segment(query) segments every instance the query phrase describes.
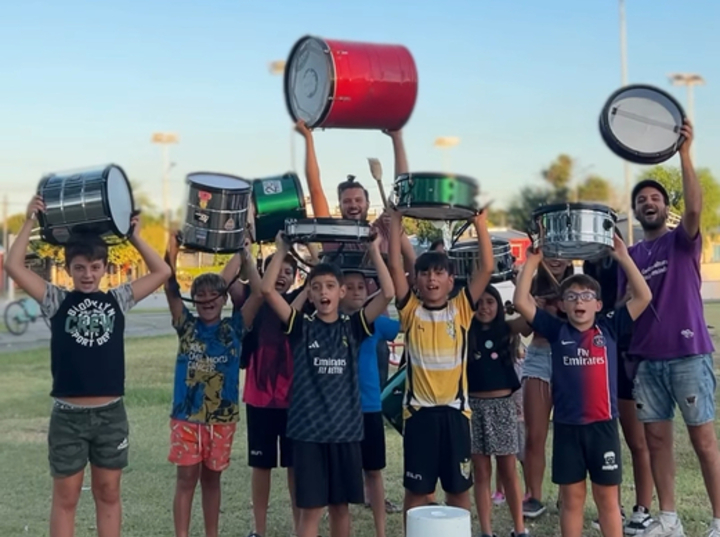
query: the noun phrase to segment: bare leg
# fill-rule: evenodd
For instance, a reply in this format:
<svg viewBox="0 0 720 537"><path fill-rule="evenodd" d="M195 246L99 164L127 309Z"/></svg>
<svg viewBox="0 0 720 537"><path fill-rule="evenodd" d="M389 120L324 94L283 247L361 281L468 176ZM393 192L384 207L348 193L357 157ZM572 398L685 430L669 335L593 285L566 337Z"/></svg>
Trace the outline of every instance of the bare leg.
<svg viewBox="0 0 720 537"><path fill-rule="evenodd" d="M367 494L372 509L375 527L375 533L376 537L385 537L386 520L385 497L383 478L382 471L366 471L364 475Z"/></svg>
<svg viewBox="0 0 720 537"><path fill-rule="evenodd" d="M96 520L99 537L120 537L122 522L122 505L120 497L120 487L122 470L101 468L91 465L92 491L96 506Z"/></svg>
<svg viewBox="0 0 720 537"><path fill-rule="evenodd" d="M206 537L218 537L219 529L219 519L221 500L221 472L211 470L203 464L200 475L202 496L202 503L204 518Z"/></svg>
<svg viewBox="0 0 720 537"><path fill-rule="evenodd" d="M516 457L513 455L508 456L501 456L496 458L497 464L497 473L500 478L500 483L504 485L504 491L513 522L516 534L525 533L524 519L523 515L522 506L523 496L517 471Z"/></svg>
<svg viewBox="0 0 720 537"><path fill-rule="evenodd" d="M593 483L592 488L593 496L597 507L600 526L603 537L623 537L623 527L620 506L617 500L619 494L617 485L611 486L604 486ZM582 486L585 487L585 482Z"/></svg>
<svg viewBox="0 0 720 537"><path fill-rule="evenodd" d="M471 501L469 491L466 491L461 493L453 494L446 492L446 501L449 506L457 507L471 511Z"/></svg>
<svg viewBox="0 0 720 537"><path fill-rule="evenodd" d="M407 513L411 508L427 505L429 502L430 495L424 494L416 494L406 489L405 488L405 493L403 507L403 523L406 532L407 518ZM434 499L434 494L432 496Z"/></svg>
<svg viewBox="0 0 720 537"><path fill-rule="evenodd" d="M718 450L717 440L714 427L714 422L710 422L705 424L697 426L689 426L688 429L690 438L698 458L705 485L712 507L714 518L720 518L720 453Z"/></svg>
<svg viewBox="0 0 720 537"><path fill-rule="evenodd" d="M76 508L78 504L82 488L84 473L84 469L77 473L66 477L54 477L53 482L52 501L50 519L50 537L73 537L74 535Z"/></svg>
<svg viewBox="0 0 720 537"><path fill-rule="evenodd" d="M254 531L264 537L267 533L267 515L271 484L271 469L259 468L253 467L251 480L254 526Z"/></svg>
<svg viewBox="0 0 720 537"><path fill-rule="evenodd" d="M293 468L289 467L287 470L287 480L291 503L293 516L294 532L297 534L299 531L299 526L300 512L296 505L295 492L295 477Z"/></svg>
<svg viewBox="0 0 720 537"><path fill-rule="evenodd" d="M299 522L298 537L317 537L318 535L320 521L324 511L323 507L319 508L307 509L300 509L300 517Z"/></svg>
<svg viewBox="0 0 720 537"><path fill-rule="evenodd" d="M675 467L673 439L673 426L672 421L658 421L644 424L645 431L654 482L657 489L660 511L676 512L674 493L675 475Z"/></svg>
<svg viewBox="0 0 720 537"><path fill-rule="evenodd" d="M626 443L631 453L636 499L635 504L649 509L652 502L652 496L654 484L650 461L650 457L643 424L638 420L634 400L618 400L619 406L620 421Z"/></svg>
<svg viewBox="0 0 720 537"><path fill-rule="evenodd" d="M546 463L546 444L548 433L550 413L552 406L549 383L536 378L527 378L524 384L524 408L526 431L525 474L530 496L542 502L542 486Z"/></svg>
<svg viewBox="0 0 720 537"><path fill-rule="evenodd" d="M488 535L493 535L491 518L492 508L491 492L492 472L491 457L479 454L473 454L472 457L474 476L474 489L475 501L482 533Z"/></svg>
<svg viewBox="0 0 720 537"><path fill-rule="evenodd" d="M329 505L329 511L330 531L331 537L350 537L351 530L349 508L348 504L341 504L339 505Z"/></svg>
<svg viewBox="0 0 720 537"><path fill-rule="evenodd" d="M561 509L560 513L561 537L582 537L583 529L583 523L584 507L586 496L586 481L582 481L568 485L560 485ZM617 502L615 497L615 503L617 507Z"/></svg>
<svg viewBox="0 0 720 537"><path fill-rule="evenodd" d="M177 474L176 489L173 508L174 514L174 521L176 537L188 537L191 517L192 505L195 491L200 475L200 464L196 464L192 466L177 466Z"/></svg>

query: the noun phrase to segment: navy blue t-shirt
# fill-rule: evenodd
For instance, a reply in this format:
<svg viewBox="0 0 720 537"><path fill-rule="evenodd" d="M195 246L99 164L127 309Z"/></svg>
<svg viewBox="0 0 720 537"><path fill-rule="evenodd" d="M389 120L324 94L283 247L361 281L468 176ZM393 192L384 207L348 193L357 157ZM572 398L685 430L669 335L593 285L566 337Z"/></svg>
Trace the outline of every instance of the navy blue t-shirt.
<svg viewBox="0 0 720 537"><path fill-rule="evenodd" d="M558 318L539 308L532 323L533 328L551 343L552 361L552 393L554 408L554 421L565 424L580 425L610 420L618 417L617 402L617 380L618 362L616 341L618 337L631 330L633 322L625 305L604 315L598 315L592 328L581 332L566 321Z"/></svg>

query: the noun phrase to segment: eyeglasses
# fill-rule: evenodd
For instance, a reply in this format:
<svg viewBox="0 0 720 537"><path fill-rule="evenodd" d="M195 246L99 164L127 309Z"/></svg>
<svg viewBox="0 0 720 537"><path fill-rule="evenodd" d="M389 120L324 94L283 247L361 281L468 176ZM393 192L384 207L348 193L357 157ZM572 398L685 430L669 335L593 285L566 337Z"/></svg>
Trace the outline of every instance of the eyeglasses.
<svg viewBox="0 0 720 537"><path fill-rule="evenodd" d="M589 291L584 291L579 293L573 292L568 292L563 296L563 300L571 302L575 302L581 300L584 302L588 302L596 299L597 295L593 292Z"/></svg>

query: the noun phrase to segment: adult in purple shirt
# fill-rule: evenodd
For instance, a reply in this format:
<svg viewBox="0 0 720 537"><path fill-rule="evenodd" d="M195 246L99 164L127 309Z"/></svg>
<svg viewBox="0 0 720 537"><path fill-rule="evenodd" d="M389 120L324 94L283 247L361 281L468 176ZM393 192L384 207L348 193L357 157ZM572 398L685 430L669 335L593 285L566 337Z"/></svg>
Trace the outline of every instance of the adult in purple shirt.
<svg viewBox="0 0 720 537"><path fill-rule="evenodd" d="M651 306L637 320L629 351L639 361L635 381L635 396L638 418L644 423L653 474L659 498L660 516L645 530L644 537L679 537L684 535L683 527L677 515L674 495L675 465L673 450L673 420L675 406L679 407L698 458L713 512L713 521L707 537L720 537L720 459L714 427L716 381L713 365L713 345L705 323L701 293L700 259L702 247L700 224L702 205L702 192L690 159L690 147L693 140L692 126L687 120L681 131L686 140L679 150L681 162L685 211L680 225L671 231L667 226L669 196L664 187L652 179L638 182L632 193L632 209L644 232L643 240L629 249L631 256L646 279L653 295ZM621 272L619 278L619 296L624 296L626 280Z"/></svg>

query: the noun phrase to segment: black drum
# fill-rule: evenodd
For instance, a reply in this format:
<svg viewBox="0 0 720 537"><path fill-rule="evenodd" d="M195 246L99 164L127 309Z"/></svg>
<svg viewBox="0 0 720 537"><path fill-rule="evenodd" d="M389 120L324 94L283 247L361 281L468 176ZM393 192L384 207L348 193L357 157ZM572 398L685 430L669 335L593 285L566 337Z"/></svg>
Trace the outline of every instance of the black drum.
<svg viewBox="0 0 720 537"><path fill-rule="evenodd" d="M377 269L373 264L368 251L364 250L345 250L341 247L337 249L328 251L322 251L319 255L321 262L334 264L340 268L343 272L350 273L359 273L369 278L377 278ZM387 255L381 254L381 255L387 264Z"/></svg>
<svg viewBox="0 0 720 537"><path fill-rule="evenodd" d="M469 281L480 261L479 249L477 240L470 240L457 243L449 251L447 255L452 265L455 278L461 281ZM491 237L494 261L494 267L491 279L491 283L499 283L513 279L514 271L515 259L511 251L511 246L509 242L505 240Z"/></svg>
<svg viewBox="0 0 720 537"><path fill-rule="evenodd" d="M659 164L671 158L686 139L680 133L685 117L685 112L679 103L668 93L649 85L631 85L619 89L610 96L602 109L599 120L600 133L607 146L618 156L624 160L644 165Z"/></svg>
<svg viewBox="0 0 720 537"><path fill-rule="evenodd" d="M232 253L242 250L244 245L248 206L251 196L251 183L239 177L223 174L204 172L196 172L188 175L186 179L188 186L188 201L182 233L182 244L187 249L211 253Z"/></svg>
<svg viewBox="0 0 720 537"><path fill-rule="evenodd" d="M42 240L54 245L65 245L72 234L80 233L93 234L101 237L110 243L118 243L128 238L131 233L131 218L134 211L134 202L130 184L124 171L117 165L112 164L102 167L48 174L40 180L37 192L44 199L45 211L38 214Z"/></svg>

